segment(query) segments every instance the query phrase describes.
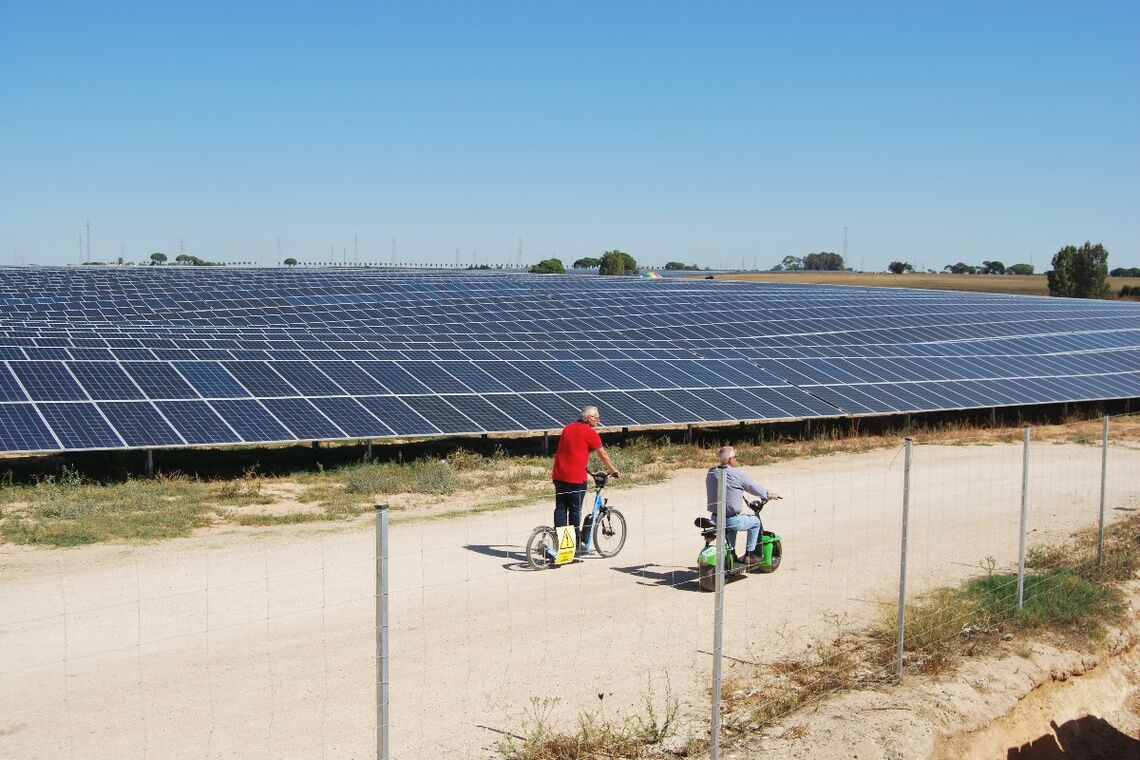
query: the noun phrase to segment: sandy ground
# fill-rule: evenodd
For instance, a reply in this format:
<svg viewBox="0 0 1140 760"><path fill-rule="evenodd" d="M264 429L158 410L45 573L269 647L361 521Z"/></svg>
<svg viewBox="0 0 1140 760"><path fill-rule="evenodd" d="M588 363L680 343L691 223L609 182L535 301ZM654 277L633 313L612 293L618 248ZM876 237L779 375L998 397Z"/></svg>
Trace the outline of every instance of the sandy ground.
<svg viewBox="0 0 1140 760"><path fill-rule="evenodd" d="M1001 645L998 652L962 660L959 667L940 677L907 676L901 685L847 692L806 708L761 732L726 742L721 751L725 760L746 760L753 758L894 760L904 758L927 758L931 760L1132 760L1140 755L1140 582L1122 584L1130 603L1131 617L1122 629L1112 629L1100 653L1065 651L1042 641L1014 639Z"/></svg>
<svg viewBox="0 0 1140 760"><path fill-rule="evenodd" d="M375 756L375 534L369 519L349 525L204 532L194 538L141 547L101 546L70 551L3 547L0 563L0 758L362 758ZM695 588L695 557L702 544L691 521L702 512L704 471L683 470L663 484L609 492L629 522L630 536L619 557L593 558L541 573L527 569L521 550L533 526L549 522L550 503L445 521L395 525L390 529L391 755L402 759L491 757L497 740L520 731L545 701L552 721L572 726L577 713L587 710L614 717L642 712L646 697L677 697L690 727L707 719L713 636L713 597ZM786 557L777 574L744 578L727 588L725 653L752 662L780 658L874 617L897 593L905 454L894 449L781 463L752 473L787 498L765 509L765 525L783 535ZM912 470L907 586L911 593L976 574L986 556L1007 568L1017 557L1022 455L1020 444L917 447ZM1042 443L1031 452L1029 546L1049 542L1096 522L1100 484L1099 447ZM1121 447L1109 452L1108 520L1140 507L1140 450ZM889 736L901 758L922 742L901 731Z"/></svg>

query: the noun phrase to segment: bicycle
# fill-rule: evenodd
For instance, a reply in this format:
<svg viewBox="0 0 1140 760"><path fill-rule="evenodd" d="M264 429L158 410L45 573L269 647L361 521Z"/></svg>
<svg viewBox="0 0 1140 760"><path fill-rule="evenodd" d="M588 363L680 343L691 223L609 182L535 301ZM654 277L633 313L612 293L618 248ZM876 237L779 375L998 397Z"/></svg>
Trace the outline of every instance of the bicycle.
<svg viewBox="0 0 1140 760"><path fill-rule="evenodd" d="M560 550L557 531L549 526L539 526L533 530L526 544L526 555L528 563L536 571L567 563L576 557L595 551L602 557L614 557L623 547L626 539L627 529L625 518L617 509L608 506L608 500L601 495L610 475L604 472L590 473L595 483L593 509L586 517L582 529L582 543L573 556L558 563Z"/></svg>

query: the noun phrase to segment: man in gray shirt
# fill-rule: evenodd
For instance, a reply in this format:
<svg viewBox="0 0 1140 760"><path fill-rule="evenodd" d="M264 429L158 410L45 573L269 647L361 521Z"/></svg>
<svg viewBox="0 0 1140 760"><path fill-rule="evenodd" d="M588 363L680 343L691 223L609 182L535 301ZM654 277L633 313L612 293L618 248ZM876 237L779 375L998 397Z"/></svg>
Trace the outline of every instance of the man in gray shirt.
<svg viewBox="0 0 1140 760"><path fill-rule="evenodd" d="M761 561L757 547L762 530L762 523L757 515L743 513L744 500L743 493L747 492L761 499L770 500L781 499L780 495L756 483L744 472L736 467L736 452L733 446L723 446L718 453L719 466L710 468L706 477L708 509L715 523L717 506L719 471L725 470L726 494L726 544L733 548L737 531L747 530L747 544L744 564L753 564Z"/></svg>

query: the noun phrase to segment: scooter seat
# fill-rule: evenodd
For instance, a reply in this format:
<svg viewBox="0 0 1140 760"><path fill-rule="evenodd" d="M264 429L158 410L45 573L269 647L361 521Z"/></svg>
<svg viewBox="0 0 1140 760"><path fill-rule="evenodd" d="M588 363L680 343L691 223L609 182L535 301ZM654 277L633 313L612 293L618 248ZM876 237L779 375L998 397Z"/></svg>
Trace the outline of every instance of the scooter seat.
<svg viewBox="0 0 1140 760"><path fill-rule="evenodd" d="M694 525L702 530L706 530L715 528L715 524L709 519L705 517L699 517L694 520Z"/></svg>

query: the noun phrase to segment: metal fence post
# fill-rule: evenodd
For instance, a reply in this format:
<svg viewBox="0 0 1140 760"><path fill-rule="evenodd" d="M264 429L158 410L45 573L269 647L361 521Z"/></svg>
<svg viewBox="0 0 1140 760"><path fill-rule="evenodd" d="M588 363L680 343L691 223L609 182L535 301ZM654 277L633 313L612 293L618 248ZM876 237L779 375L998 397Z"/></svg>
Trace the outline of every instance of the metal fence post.
<svg viewBox="0 0 1140 760"><path fill-rule="evenodd" d="M1105 415L1103 420L1102 455L1098 533L1097 550L1097 567L1101 566L1103 558L1105 515L1106 474L1109 433L1109 416Z"/></svg>
<svg viewBox="0 0 1140 760"><path fill-rule="evenodd" d="M375 508L376 518L376 636L377 682L376 749L377 760L389 760L389 686L390 680L389 661L388 574L387 570L388 556L388 504L376 504Z"/></svg>
<svg viewBox="0 0 1140 760"><path fill-rule="evenodd" d="M1027 527L1027 516L1030 448L1031 427L1026 426L1024 432L1023 477L1022 482L1019 539L1019 551L1017 589L1017 607L1018 611L1022 610L1024 601L1024 582Z"/></svg>
<svg viewBox="0 0 1140 760"><path fill-rule="evenodd" d="M710 760L719 760L720 753L723 642L725 566L726 496L726 466L721 465L718 470L717 513L716 522L717 540L714 629L714 653L713 670L711 748Z"/></svg>
<svg viewBox="0 0 1140 760"><path fill-rule="evenodd" d="M896 653L896 673L898 681L902 681L904 661L906 611L905 607L906 593L906 578L910 489L911 471L913 447L913 438L907 437L905 445L905 459L900 565Z"/></svg>

